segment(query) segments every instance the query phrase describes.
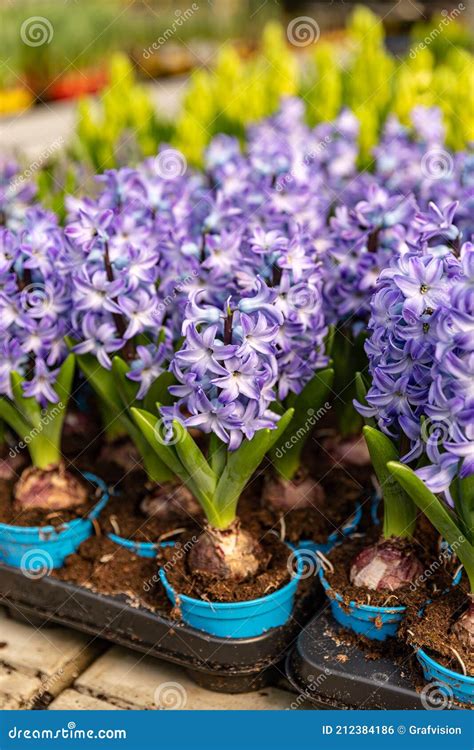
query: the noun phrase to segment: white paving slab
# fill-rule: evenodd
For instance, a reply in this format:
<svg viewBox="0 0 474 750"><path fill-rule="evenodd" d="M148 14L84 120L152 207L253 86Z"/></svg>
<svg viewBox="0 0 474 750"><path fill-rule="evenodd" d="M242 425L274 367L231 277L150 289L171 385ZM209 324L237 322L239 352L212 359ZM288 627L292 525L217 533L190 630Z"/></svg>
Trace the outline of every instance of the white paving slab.
<svg viewBox="0 0 474 750"><path fill-rule="evenodd" d="M96 641L89 645L91 638L85 635L57 626L46 626L39 629L27 624L20 623L1 614L0 619L0 662L32 676L40 675L51 679L56 675L79 673L85 669L100 652L103 647Z"/></svg>
<svg viewBox="0 0 474 750"><path fill-rule="evenodd" d="M67 689L50 704L49 710L109 710L120 710L114 705L107 702L79 692L73 689Z"/></svg>
<svg viewBox="0 0 474 750"><path fill-rule="evenodd" d="M148 709L254 710L287 709L295 698L288 692L274 688L267 688L257 692L233 695L218 693L206 690L195 684L182 668L118 647L113 647L89 667L76 681L75 686L77 690L94 696L98 696L123 708Z"/></svg>
<svg viewBox="0 0 474 750"><path fill-rule="evenodd" d="M41 691L42 685L41 680L37 677L30 676L5 666L0 666L0 709L4 710L9 709L29 708L37 695Z"/></svg>

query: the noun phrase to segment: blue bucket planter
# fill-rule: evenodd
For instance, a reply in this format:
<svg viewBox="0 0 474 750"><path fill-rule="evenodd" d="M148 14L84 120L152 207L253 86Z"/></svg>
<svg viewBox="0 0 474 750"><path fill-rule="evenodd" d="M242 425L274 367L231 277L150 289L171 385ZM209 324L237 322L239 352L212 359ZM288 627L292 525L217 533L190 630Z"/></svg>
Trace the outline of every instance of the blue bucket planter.
<svg viewBox="0 0 474 750"><path fill-rule="evenodd" d="M341 533L343 537L348 536L356 531L360 523L362 516L362 505L357 501L354 513L347 523L342 527L340 531L335 531L329 535L326 542L320 543L310 540L302 540L296 545L297 549L304 552L307 551L315 553L319 551L323 554L329 553L341 540Z"/></svg>
<svg viewBox="0 0 474 750"><path fill-rule="evenodd" d="M5 524L0 524L0 561L14 567L20 568L32 577L39 576L53 569L62 567L66 558L77 550L80 544L92 536L94 529L92 522L100 513L108 502L109 496L106 484L92 473L86 472L82 476L102 491L102 497L86 517L76 519L57 528L52 526L36 527L23 527Z"/></svg>
<svg viewBox="0 0 474 750"><path fill-rule="evenodd" d="M303 572L304 562L296 552L297 562L297 569L290 582L276 592L253 600L231 603L214 603L192 598L186 595L177 595L167 579L164 568L159 570L160 579L172 604L175 605L178 597L182 619L187 625L215 636L239 639L256 637L273 628L286 624L292 613L296 591Z"/></svg>
<svg viewBox="0 0 474 750"><path fill-rule="evenodd" d="M446 693L446 699L452 697L462 702L469 704L474 704L474 678L458 673L443 666L438 662L426 654L423 649L418 649L416 653L417 658L422 667L425 679L428 683L433 681L447 686Z"/></svg>
<svg viewBox="0 0 474 750"><path fill-rule="evenodd" d="M384 641L389 637L395 636L406 612L406 606L394 607L381 607L359 604L355 602L350 602L349 606L344 605L341 595L333 590L324 575L324 571L320 568L319 577L330 602L333 617L343 626L372 640ZM332 595L328 595L330 590Z"/></svg>
<svg viewBox="0 0 474 750"><path fill-rule="evenodd" d="M136 542L112 533L107 534L107 536L113 542L128 549L132 553L141 557L150 559L155 558L159 549L165 547L170 547L175 545L175 542L171 541L166 541L158 543L144 542Z"/></svg>

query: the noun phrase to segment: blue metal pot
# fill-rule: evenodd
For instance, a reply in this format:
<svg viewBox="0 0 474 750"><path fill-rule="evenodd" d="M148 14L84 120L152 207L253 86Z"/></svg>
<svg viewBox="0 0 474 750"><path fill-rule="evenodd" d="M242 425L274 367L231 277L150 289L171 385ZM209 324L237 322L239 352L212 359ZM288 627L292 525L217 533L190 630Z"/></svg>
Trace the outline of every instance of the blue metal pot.
<svg viewBox="0 0 474 750"><path fill-rule="evenodd" d="M159 570L160 578L169 598L174 606L178 599L182 618L185 623L197 629L219 637L237 638L249 638L258 636L270 629L286 624L290 617L293 610L294 600L298 584L303 572L304 563L297 552L297 569L290 582L274 593L249 601L226 603L208 602L183 595L177 595L167 579L164 568Z"/></svg>
<svg viewBox="0 0 474 750"><path fill-rule="evenodd" d="M451 696L462 702L469 704L474 704L474 678L459 673L451 670L443 666L431 657L427 655L423 649L418 649L416 653L417 658L421 665L423 670L424 676L428 683L433 682L440 683L447 686L445 693L443 690L443 697L448 700Z"/></svg>
<svg viewBox="0 0 474 750"><path fill-rule="evenodd" d="M57 528L52 526L36 527L23 527L5 524L0 524L0 561L9 565L20 568L31 577L39 577L53 569L62 567L66 558L77 550L81 543L92 536L94 530L92 522L102 511L109 499L109 494L105 482L91 473L85 472L82 476L102 491L102 497L86 517L76 519Z"/></svg>
<svg viewBox="0 0 474 750"><path fill-rule="evenodd" d="M343 626L370 639L382 641L389 637L396 635L399 626L404 617L406 610L406 606L392 607L381 607L359 604L352 601L347 607L343 602L341 595L333 590L324 575L324 571L320 568L319 575L322 584L330 601L333 616Z"/></svg>
<svg viewBox="0 0 474 750"><path fill-rule="evenodd" d="M170 541L166 541L157 543L145 542L137 542L120 536L110 532L107 536L110 540L117 544L126 548L134 554L144 558L155 558L159 548L174 546L176 542Z"/></svg>
<svg viewBox="0 0 474 750"><path fill-rule="evenodd" d="M356 504L354 513L347 523L343 526L341 530L332 532L328 537L326 542L320 543L310 540L301 540L296 546L299 551L319 552L326 554L331 551L336 544L341 541L341 536L346 537L356 531L362 518L362 506L358 501Z"/></svg>

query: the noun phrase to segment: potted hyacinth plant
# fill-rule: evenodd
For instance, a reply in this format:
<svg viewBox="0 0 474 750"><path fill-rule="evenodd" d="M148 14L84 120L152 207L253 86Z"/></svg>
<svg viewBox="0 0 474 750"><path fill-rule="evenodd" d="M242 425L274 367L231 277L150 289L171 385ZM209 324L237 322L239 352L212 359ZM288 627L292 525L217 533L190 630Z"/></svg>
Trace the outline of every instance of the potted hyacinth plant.
<svg viewBox="0 0 474 750"><path fill-rule="evenodd" d="M374 469L379 482L383 505L383 523L381 536L369 545L364 545L349 562L347 574L347 593L356 598L356 605L348 616L341 608L341 595L333 601L333 612L341 622L373 638L382 639L389 635L394 635L405 612L407 591L425 569L413 544L416 518L416 507L411 497L402 486L395 482L387 467L388 462L401 460L408 464L419 458L423 453L422 443L424 410L433 381L431 366L435 353L436 340L433 331L433 321L441 308L448 304L451 281L463 274L459 259L453 249L457 244L460 232L453 223L456 203L441 212L433 205L428 213L417 214L418 232L417 241L411 250L401 255L382 271L371 301L370 335L366 344L371 382L366 389L362 376L358 376L359 401L355 405L369 423L363 430ZM330 590L332 573L321 574L325 589ZM378 606L385 599L390 600L390 607ZM373 623L375 610L378 618Z"/></svg>
<svg viewBox="0 0 474 750"><path fill-rule="evenodd" d="M340 191L341 199L329 221L329 231L324 240L327 251L324 255L324 300L328 320L334 328L332 354L336 376L334 388L339 395L334 404L338 418L338 431L342 438L329 439L325 446L336 460L354 468L370 461L367 449L360 437L360 417L353 408L352 402L355 392L354 370L365 371L367 359L364 349L371 299L380 271L417 239L414 218L418 207L426 210L431 200L444 205L456 198L460 203L456 215L456 224L468 237L473 228L469 213L469 160L462 154L451 154L446 146L442 114L439 109L418 106L410 114L410 127L403 125L393 115L388 119L381 136L380 144L374 150L374 174L363 173L353 177Z"/></svg>
<svg viewBox="0 0 474 750"><path fill-rule="evenodd" d="M181 166L172 160L175 152L165 150L164 154L146 162L137 169L110 170L97 179L103 187L96 199L69 199L69 215L65 233L68 240L68 255L72 286L72 330L68 340L83 373L97 395L104 422L105 434L111 436L101 453L100 462L110 461L119 466L122 476L142 467L147 475L147 486L139 495L136 509L131 502L112 502L111 507L118 518L114 525L112 539L146 555L156 555L156 542L139 542L123 539L120 526L140 528L147 537L145 519L152 519L161 525L163 535L192 523L201 511L191 493L152 449L131 417L131 408L153 409L156 401L168 403L167 387L175 378L167 371L180 318L179 301L196 274L193 269L179 269L179 258L173 259L171 251L177 238L185 236L191 243L196 224L194 204L198 204L199 180L190 183L173 169ZM123 443L123 431L128 436L137 452L135 457L129 445ZM171 180L167 176L167 170L171 170Z"/></svg>
<svg viewBox="0 0 474 750"><path fill-rule="evenodd" d="M328 331L322 294L323 269L316 237L323 232L333 193L341 181L341 174L348 176L355 162L339 133L348 125L344 118L320 131L308 128L304 121L304 108L299 100L290 98L282 101L280 109L276 114L249 130L247 148L243 152L236 138L217 136L210 144L205 155L205 168L214 189L210 211L204 222L203 263L210 292L220 287L220 295L234 291L237 295L252 289L256 275L276 294L275 303L283 318L276 345L278 367L277 402L274 408L282 412L290 406L296 411L290 428L271 452L271 471L267 472L262 497L266 507L280 516L295 510L311 511L322 506L325 498L324 488L311 477L302 460L302 451L311 434L331 389L333 374L325 348ZM339 158L340 171L332 171L330 154L324 151L329 143L334 159Z"/></svg>
<svg viewBox="0 0 474 750"><path fill-rule="evenodd" d="M446 541L463 566L468 584L468 592L453 590L428 606L418 625L409 630L426 678L446 681L460 700L473 702L474 670L472 656L474 645L474 432L472 386L474 379L474 346L471 333L474 319L474 246L465 242L460 251L461 274L453 279L445 303L439 307L431 327L435 347L430 386L422 431L428 464L415 470L398 462L388 462L387 469ZM439 633L440 623L447 620L440 617L440 607L448 606L448 628Z"/></svg>
<svg viewBox="0 0 474 750"><path fill-rule="evenodd" d="M0 271L0 327L2 334L2 367L0 407L0 417L18 437L18 443L11 451L27 449L32 463L23 472L12 488L8 485L3 487L0 557L12 565L56 567L93 531L89 518L99 512L107 498L104 485L93 474L81 479L67 469L61 454L62 429L70 397L74 370L74 357L68 354L63 338L68 332L70 305L70 288L65 269L64 238L54 215L38 207L30 207L23 217L20 230L0 229L1 266ZM97 506L97 487L104 496ZM42 554L37 559L32 553L39 549Z"/></svg>
<svg viewBox="0 0 474 750"><path fill-rule="evenodd" d="M206 521L203 531L189 548L185 545L183 559L177 563L161 569L160 576L171 600L180 606L182 617L187 623L216 635L235 637L253 636L287 621L290 615L299 573L293 574L288 561L294 553L273 534L260 539L237 516L238 501L244 489L268 452L287 430L293 413L291 408L281 415L272 410L278 376L278 364L275 352L282 316L276 304L276 294L259 278L254 295L228 298L224 305L199 304L199 292L192 296L187 306L183 329L184 341L172 359L170 368L178 383L168 388L175 401L169 406L157 405L157 412L131 408L135 421L159 457L181 479L201 505ZM208 436L206 456L189 433L193 427ZM161 424L169 426L167 439L162 439Z"/></svg>

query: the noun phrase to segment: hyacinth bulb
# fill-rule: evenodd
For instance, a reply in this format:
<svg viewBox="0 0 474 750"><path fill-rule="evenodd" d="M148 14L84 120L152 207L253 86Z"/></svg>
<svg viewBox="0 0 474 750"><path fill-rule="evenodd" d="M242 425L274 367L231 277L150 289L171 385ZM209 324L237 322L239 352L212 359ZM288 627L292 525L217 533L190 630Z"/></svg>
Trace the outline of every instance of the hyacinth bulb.
<svg viewBox="0 0 474 750"><path fill-rule="evenodd" d="M371 462L370 457L366 443L362 435L357 435L345 439L333 438L328 438L324 444L324 449L329 453L331 458L334 463L344 466L355 466L360 467L369 466Z"/></svg>
<svg viewBox="0 0 474 750"><path fill-rule="evenodd" d="M350 582L355 586L376 591L386 590L395 591L414 582L423 572L423 567L412 551L402 545L396 539L390 539L378 543L364 549L358 553L352 563L350 571Z"/></svg>
<svg viewBox="0 0 474 750"><path fill-rule="evenodd" d="M191 519L195 519L202 515L201 508L189 490L184 486L171 483L166 483L158 487L143 499L140 505L140 509L145 516L166 520L186 521Z"/></svg>
<svg viewBox="0 0 474 750"><path fill-rule="evenodd" d="M58 511L72 510L85 504L88 499L88 491L84 485L66 470L64 466L51 466L45 469L40 469L36 467L29 467L22 474L15 487L14 498L16 507L24 511L31 510Z"/></svg>
<svg viewBox="0 0 474 750"><path fill-rule="evenodd" d="M470 602L467 609L454 625L451 632L456 636L460 644L470 651L474 650L474 599L471 594Z"/></svg>
<svg viewBox="0 0 474 750"><path fill-rule="evenodd" d="M286 512L293 510L315 507L324 502L325 498L325 493L323 487L306 474L302 473L292 480L288 480L277 476L269 478L266 483L263 494L264 501L277 511Z"/></svg>
<svg viewBox="0 0 474 750"><path fill-rule="evenodd" d="M188 565L193 574L198 574L209 579L239 581L244 581L255 576L268 562L268 558L259 542L247 531L241 527L240 522L236 519L229 527L221 530L208 525L188 554Z"/></svg>
<svg viewBox="0 0 474 750"><path fill-rule="evenodd" d="M0 480L11 480L15 478L22 467L26 460L23 454L20 453L13 456L9 454L5 456L0 456Z"/></svg>

